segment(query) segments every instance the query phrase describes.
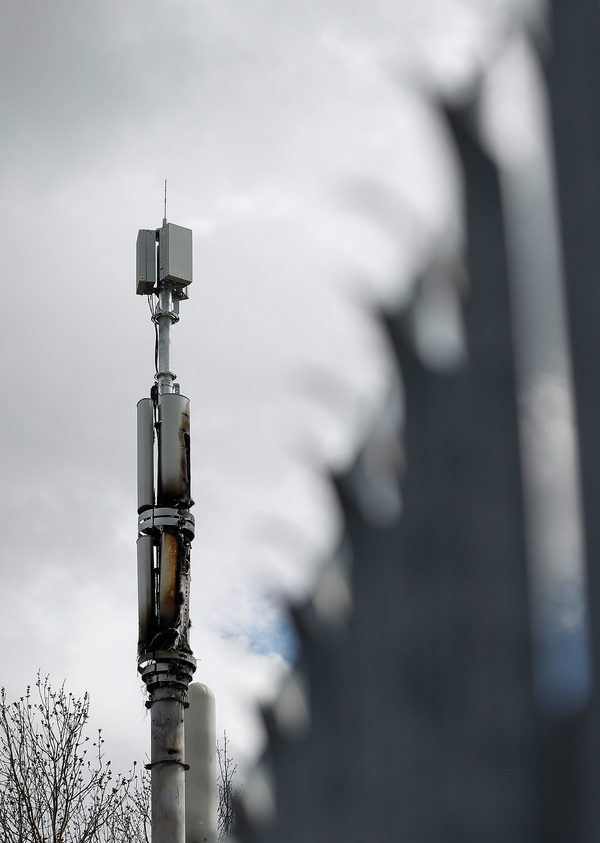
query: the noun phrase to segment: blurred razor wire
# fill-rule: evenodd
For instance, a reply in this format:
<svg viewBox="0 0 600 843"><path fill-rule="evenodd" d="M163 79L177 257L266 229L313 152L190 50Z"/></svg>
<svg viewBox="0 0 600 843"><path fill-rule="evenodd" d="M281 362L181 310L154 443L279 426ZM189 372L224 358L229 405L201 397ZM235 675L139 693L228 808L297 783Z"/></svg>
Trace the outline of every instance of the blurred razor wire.
<svg viewBox="0 0 600 843"><path fill-rule="evenodd" d="M361 839L443 840L591 840L584 776L583 723L594 689L580 460L551 121L542 62L553 60L545 5L533 2L504 3L456 3L461 10L494 10L495 33L487 32L489 50L474 55L453 81L415 69L410 81L446 128L446 142L458 144L469 236L481 239L467 242L461 221L429 232L412 203L395 185L360 176L345 190L347 204L404 246L412 239L414 278L399 278L397 299L374 296L365 308L388 341L395 367L352 457L331 476L344 521L338 551L323 568L308 601L290 607L300 646L299 660L278 701L263 713L270 742L255 778L264 808L257 812L256 801L241 809L242 841ZM317 374L308 387L334 405L345 387ZM508 301L496 325L488 303L464 316L480 285L493 303ZM413 402L418 405L412 419L430 428L405 433ZM495 405L505 413L491 432L477 426L493 419ZM531 660L522 631L530 622ZM485 312L490 323L474 325L477 312ZM443 500L456 479L456 501ZM461 503L472 501L477 512L461 512ZM600 32L600 8L589 13ZM468 403L461 418L460 396Z"/></svg>

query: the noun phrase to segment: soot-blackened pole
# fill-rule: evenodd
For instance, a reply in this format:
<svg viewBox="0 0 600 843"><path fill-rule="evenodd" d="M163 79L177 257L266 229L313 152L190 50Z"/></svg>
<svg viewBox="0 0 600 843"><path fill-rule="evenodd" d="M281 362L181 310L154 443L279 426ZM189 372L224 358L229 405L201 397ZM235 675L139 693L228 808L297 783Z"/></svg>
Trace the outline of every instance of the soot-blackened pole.
<svg viewBox="0 0 600 843"><path fill-rule="evenodd" d="M137 243L137 294L149 296L152 319L156 327L155 382L150 396L138 402L138 583L139 617L138 668L148 689L151 720L152 843L185 843L185 794L184 711L188 704L188 687L196 666L188 640L189 616L190 549L194 533L194 519L191 514L190 439L189 399L181 395L171 368L171 327L179 320L179 303L187 298L187 289L192 280L192 231L164 221L160 229L139 231Z"/></svg>

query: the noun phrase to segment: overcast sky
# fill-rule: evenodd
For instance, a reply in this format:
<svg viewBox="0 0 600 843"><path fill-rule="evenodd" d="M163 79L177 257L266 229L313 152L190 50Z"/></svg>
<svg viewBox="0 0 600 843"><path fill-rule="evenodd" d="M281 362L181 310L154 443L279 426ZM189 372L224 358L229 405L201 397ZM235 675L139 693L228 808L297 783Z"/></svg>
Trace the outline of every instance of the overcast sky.
<svg viewBox="0 0 600 843"><path fill-rule="evenodd" d="M415 78L455 91L484 63L501 27L507 4L471 0L373 1L227 0L11 0L4 4L1 41L2 376L4 380L1 449L2 684L18 695L40 670L76 692L91 692L93 723L104 727L109 755L123 768L149 749L149 727L135 661L137 630L136 584L135 405L153 385L153 333L146 302L135 294L135 243L138 229L162 224L163 180L168 179L168 219L194 230L194 282L173 335L173 364L183 391L192 401L193 488L197 534L193 547L192 643L198 662L197 679L211 686L217 698L218 730L227 729L236 758L243 762L259 749L255 701L273 690L292 651L277 601L304 593L336 539L337 517L324 476L327 464L349 458L387 394L390 368L384 345L362 304L400 297L437 241L460 231L457 179L451 147L435 112L415 87Z"/></svg>

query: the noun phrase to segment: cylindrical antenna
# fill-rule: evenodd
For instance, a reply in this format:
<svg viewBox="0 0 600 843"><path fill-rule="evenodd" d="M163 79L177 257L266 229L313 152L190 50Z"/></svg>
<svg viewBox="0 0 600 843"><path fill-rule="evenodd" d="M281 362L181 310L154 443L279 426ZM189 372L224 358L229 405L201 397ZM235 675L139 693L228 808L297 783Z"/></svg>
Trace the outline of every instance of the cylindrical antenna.
<svg viewBox="0 0 600 843"><path fill-rule="evenodd" d="M167 179L165 179L164 188L164 206L163 223L164 227L167 223Z"/></svg>

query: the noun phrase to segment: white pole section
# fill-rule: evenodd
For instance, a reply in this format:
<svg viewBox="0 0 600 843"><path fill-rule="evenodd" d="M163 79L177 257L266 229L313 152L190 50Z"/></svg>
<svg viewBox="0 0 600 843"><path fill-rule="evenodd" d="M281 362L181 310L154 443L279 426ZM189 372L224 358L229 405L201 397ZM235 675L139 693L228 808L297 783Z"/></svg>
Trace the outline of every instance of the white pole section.
<svg viewBox="0 0 600 843"><path fill-rule="evenodd" d="M185 756L187 765L185 793L186 843L216 843L217 833L216 737L215 697L209 687L201 683L195 682L189 686L189 707L185 713Z"/></svg>

